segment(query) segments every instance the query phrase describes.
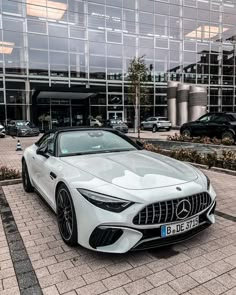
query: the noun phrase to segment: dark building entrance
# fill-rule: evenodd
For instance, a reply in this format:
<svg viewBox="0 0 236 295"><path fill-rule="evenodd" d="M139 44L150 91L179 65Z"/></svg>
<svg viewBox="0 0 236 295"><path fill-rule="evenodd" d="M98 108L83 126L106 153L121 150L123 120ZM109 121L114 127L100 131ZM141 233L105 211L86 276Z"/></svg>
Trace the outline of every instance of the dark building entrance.
<svg viewBox="0 0 236 295"><path fill-rule="evenodd" d="M94 101L98 102L102 96L105 104L106 100L106 95L103 87L89 87L84 86L68 88L58 86L52 87L43 87L37 84L33 91L32 100L32 112L31 117L36 125L45 130L56 127L89 125L89 118L92 114L91 110L93 102ZM99 113L99 107L97 107L97 111L94 115L99 115L105 119L106 115L106 109L104 109L102 114Z"/></svg>

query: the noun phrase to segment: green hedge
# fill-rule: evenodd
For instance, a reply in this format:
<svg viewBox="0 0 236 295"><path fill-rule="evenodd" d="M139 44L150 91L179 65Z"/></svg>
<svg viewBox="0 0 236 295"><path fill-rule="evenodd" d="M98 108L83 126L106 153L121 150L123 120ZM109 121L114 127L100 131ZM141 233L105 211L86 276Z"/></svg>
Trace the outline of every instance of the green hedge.
<svg viewBox="0 0 236 295"><path fill-rule="evenodd" d="M175 135L170 135L166 138L170 141L184 142L197 143L208 144L223 145L227 145L227 146L235 144L234 143L234 141L228 138L222 140L215 137L214 138L204 137L186 137L179 134L175 133Z"/></svg>
<svg viewBox="0 0 236 295"><path fill-rule="evenodd" d="M0 169L0 181L2 180L6 180L20 178L21 176L20 172L19 171L19 170L9 168L5 166L1 166Z"/></svg>
<svg viewBox="0 0 236 295"><path fill-rule="evenodd" d="M213 167L217 167L236 171L236 151L233 151L223 150L221 154L219 156L216 152L206 153L201 153L197 151L189 149L185 149L167 150L162 149L159 147L152 144L144 144L144 148L147 150L168 156L169 156L178 160L183 161L206 165L210 168Z"/></svg>

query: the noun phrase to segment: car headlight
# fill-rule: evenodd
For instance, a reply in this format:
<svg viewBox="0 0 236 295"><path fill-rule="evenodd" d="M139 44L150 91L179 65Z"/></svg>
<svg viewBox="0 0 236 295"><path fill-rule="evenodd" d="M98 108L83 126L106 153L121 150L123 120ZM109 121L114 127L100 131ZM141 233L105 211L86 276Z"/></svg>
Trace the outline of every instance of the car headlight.
<svg viewBox="0 0 236 295"><path fill-rule="evenodd" d="M132 202L113 197L106 195L83 189L77 189L85 199L86 199L91 203L96 206L105 210L106 210L118 213L121 212L133 204Z"/></svg>
<svg viewBox="0 0 236 295"><path fill-rule="evenodd" d="M207 190L211 189L210 188L210 180L208 176L206 175L205 175L207 183Z"/></svg>

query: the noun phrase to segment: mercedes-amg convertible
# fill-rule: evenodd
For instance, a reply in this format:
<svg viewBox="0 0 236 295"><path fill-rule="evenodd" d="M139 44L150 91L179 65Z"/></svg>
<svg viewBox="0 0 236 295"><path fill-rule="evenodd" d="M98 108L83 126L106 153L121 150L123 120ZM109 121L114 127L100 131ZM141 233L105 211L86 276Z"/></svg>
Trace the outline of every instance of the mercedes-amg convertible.
<svg viewBox="0 0 236 295"><path fill-rule="evenodd" d="M130 250L146 249L179 242L192 237L215 222L214 212L216 204L216 194L210 183L209 179L199 170L187 164L162 155L144 150L142 146L116 130L97 128L68 128L64 129L51 130L43 135L40 140L25 150L22 160L22 169L23 185L26 192L38 191L56 213L60 233L64 242L70 245L79 244L90 249L103 252L124 253Z"/></svg>

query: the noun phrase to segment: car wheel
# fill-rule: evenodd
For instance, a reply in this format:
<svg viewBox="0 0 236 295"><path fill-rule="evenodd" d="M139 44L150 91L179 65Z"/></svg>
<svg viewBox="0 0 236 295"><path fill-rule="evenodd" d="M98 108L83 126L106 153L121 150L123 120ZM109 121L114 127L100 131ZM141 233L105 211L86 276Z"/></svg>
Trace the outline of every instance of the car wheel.
<svg viewBox="0 0 236 295"><path fill-rule="evenodd" d="M169 131L172 129L170 128L165 129L168 131Z"/></svg>
<svg viewBox="0 0 236 295"><path fill-rule="evenodd" d="M71 246L73 246L77 245L77 223L73 202L70 193L66 186L63 184L58 188L56 197L57 215L57 220L60 233L62 238L65 243Z"/></svg>
<svg viewBox="0 0 236 295"><path fill-rule="evenodd" d="M229 140L234 142L234 134L233 133L229 131L225 131L222 135L222 140Z"/></svg>
<svg viewBox="0 0 236 295"><path fill-rule="evenodd" d="M32 185L29 177L27 165L24 159L22 162L22 179L24 190L29 193L29 192L33 192L34 191L34 187Z"/></svg>
<svg viewBox="0 0 236 295"><path fill-rule="evenodd" d="M158 129L156 125L153 125L152 132L154 133L158 131Z"/></svg>
<svg viewBox="0 0 236 295"><path fill-rule="evenodd" d="M142 130L144 130L144 125L142 123L140 126L141 131Z"/></svg>
<svg viewBox="0 0 236 295"><path fill-rule="evenodd" d="M190 130L186 128L187 129L183 129L181 133L182 136L185 137L191 137L191 131Z"/></svg>
<svg viewBox="0 0 236 295"><path fill-rule="evenodd" d="M95 124L94 127L99 127L99 125L97 124Z"/></svg>

